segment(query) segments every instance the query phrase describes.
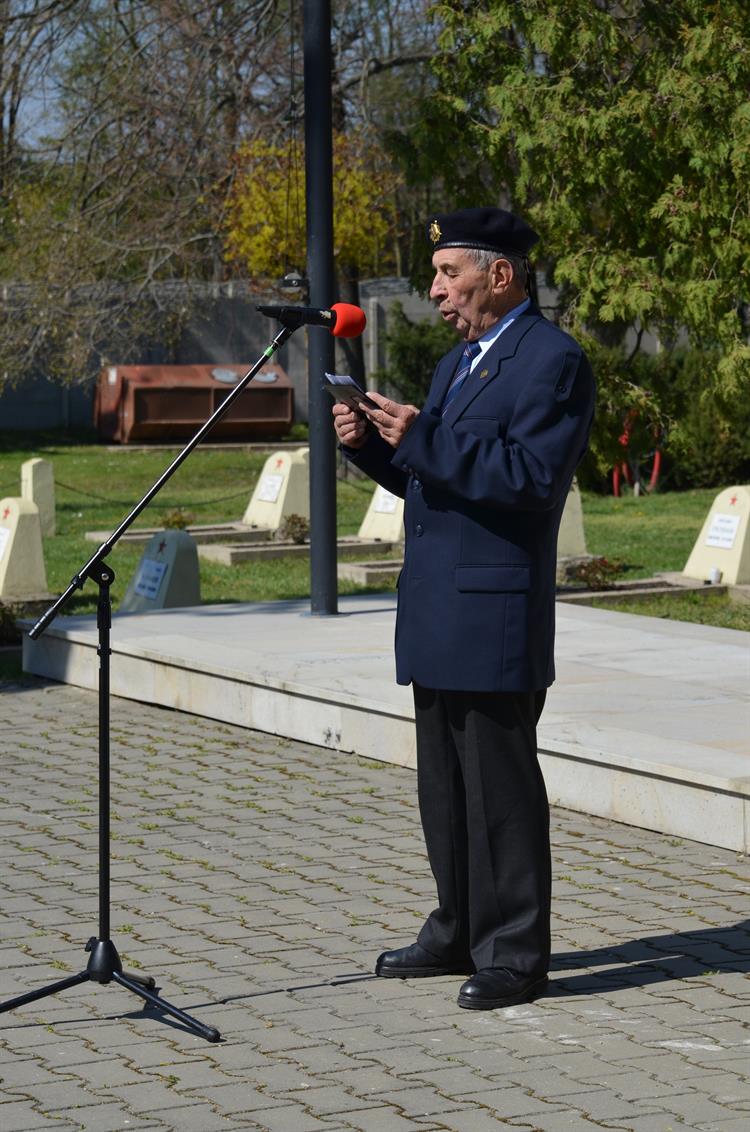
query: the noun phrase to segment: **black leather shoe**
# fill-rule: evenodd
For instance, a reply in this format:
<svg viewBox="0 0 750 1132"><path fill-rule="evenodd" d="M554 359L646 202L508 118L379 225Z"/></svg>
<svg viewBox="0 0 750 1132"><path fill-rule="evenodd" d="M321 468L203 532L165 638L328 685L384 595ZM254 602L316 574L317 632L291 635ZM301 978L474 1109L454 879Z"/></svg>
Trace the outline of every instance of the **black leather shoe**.
<svg viewBox="0 0 750 1132"><path fill-rule="evenodd" d="M549 981L546 975L524 976L507 969L497 968L486 968L477 972L461 986L458 997L458 1006L468 1009L496 1009L531 1001L543 993Z"/></svg>
<svg viewBox="0 0 750 1132"><path fill-rule="evenodd" d="M406 947L382 953L376 962L375 975L383 977L400 978L429 977L453 974L469 974L474 968L470 960L459 963L445 961L424 949L418 942Z"/></svg>

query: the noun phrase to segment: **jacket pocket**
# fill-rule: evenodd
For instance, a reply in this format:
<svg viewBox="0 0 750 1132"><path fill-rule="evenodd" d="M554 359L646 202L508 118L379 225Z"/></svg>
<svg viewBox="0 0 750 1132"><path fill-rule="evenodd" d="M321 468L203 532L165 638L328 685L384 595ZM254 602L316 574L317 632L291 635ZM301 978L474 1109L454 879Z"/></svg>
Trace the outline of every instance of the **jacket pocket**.
<svg viewBox="0 0 750 1132"><path fill-rule="evenodd" d="M497 565L457 566L455 572L456 589L460 592L527 592L530 588L530 566L520 564L516 565Z"/></svg>

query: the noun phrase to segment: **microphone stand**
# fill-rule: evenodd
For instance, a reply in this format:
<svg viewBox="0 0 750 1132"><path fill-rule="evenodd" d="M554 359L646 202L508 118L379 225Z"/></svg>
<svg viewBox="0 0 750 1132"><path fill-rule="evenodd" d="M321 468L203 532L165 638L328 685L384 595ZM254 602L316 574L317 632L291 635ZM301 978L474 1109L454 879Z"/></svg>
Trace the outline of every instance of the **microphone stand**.
<svg viewBox="0 0 750 1132"><path fill-rule="evenodd" d="M115 945L110 936L110 647L111 611L110 588L115 576L113 571L104 561L122 535L210 430L226 413L238 396L296 328L285 323L271 344L117 528L73 578L66 590L42 616L28 633L34 641L42 634L79 588L90 578L98 585L97 617L99 669L98 692L99 716L99 920L98 935L91 937L84 948L90 955L86 968L79 973L1 1003L0 1014L87 981L107 984L113 980L177 1020L210 1042L217 1042L222 1038L217 1028L204 1024L159 996L154 978L124 971Z"/></svg>

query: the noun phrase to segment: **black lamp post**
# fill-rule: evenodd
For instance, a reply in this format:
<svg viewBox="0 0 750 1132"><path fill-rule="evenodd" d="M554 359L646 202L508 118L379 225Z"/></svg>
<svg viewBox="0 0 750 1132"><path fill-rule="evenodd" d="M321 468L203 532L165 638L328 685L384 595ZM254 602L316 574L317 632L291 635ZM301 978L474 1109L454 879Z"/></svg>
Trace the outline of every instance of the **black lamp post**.
<svg viewBox="0 0 750 1132"><path fill-rule="evenodd" d="M330 0L304 0L304 92L307 243L309 302L313 307L330 308L334 294L333 239L332 142ZM326 328L308 327L309 430L310 448L310 554L311 614L337 614L336 503L336 456L330 397L322 388L323 374L335 369L335 342Z"/></svg>

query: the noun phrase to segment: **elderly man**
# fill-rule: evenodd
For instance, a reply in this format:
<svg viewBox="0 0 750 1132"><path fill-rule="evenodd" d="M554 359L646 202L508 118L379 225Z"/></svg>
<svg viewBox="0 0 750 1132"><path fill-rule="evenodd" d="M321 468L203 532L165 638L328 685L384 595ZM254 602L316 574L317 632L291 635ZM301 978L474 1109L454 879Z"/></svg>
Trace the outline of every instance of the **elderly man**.
<svg viewBox="0 0 750 1132"><path fill-rule="evenodd" d="M379 408L354 411L340 403L333 408L336 432L347 457L388 490L405 499L405 559L399 583L395 650L398 682L414 686L419 805L428 856L437 885L438 905L428 916L414 944L380 955L375 972L382 977L423 977L462 973L470 975L460 988L458 1005L472 1009L493 1009L531 1000L545 989L549 964L551 877L548 804L536 750L536 726L554 671L553 646L557 531L574 471L585 450L593 416L594 382L587 359L575 341L543 317L528 296L528 253L539 237L522 219L500 208L476 208L434 216L427 227L435 272L430 298L464 341L439 361L423 410L371 392Z"/></svg>

